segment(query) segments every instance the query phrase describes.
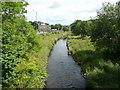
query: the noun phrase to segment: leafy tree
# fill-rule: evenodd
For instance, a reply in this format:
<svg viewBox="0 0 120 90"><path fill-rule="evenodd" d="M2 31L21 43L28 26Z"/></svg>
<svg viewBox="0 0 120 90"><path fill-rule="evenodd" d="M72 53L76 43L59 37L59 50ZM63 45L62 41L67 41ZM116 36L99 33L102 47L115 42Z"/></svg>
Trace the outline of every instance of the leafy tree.
<svg viewBox="0 0 120 90"><path fill-rule="evenodd" d="M32 24L30 25L33 25L35 30L38 30L38 22L36 21L33 22L31 21L28 22Z"/></svg>
<svg viewBox="0 0 120 90"><path fill-rule="evenodd" d="M120 33L119 18L120 18L119 15L118 10L119 12L120 5L119 7L120 2L115 3L117 4L105 3L104 2L103 6L100 11L98 11L97 15L97 19L99 19L94 22L94 27L91 34L91 37L93 41L96 41L96 46L101 49L103 49L103 48L107 50L111 53L116 53L120 52Z"/></svg>
<svg viewBox="0 0 120 90"><path fill-rule="evenodd" d="M63 27L63 31L69 31L69 27Z"/></svg>
<svg viewBox="0 0 120 90"><path fill-rule="evenodd" d="M94 27L94 23L95 19L94 20L92 19L87 21L86 22L86 27L85 25L86 29L85 27L86 31L86 34L89 36L91 36L91 32L92 34L91 30L92 31Z"/></svg>
<svg viewBox="0 0 120 90"><path fill-rule="evenodd" d="M51 25L51 29L55 29L60 30L62 29L62 25L60 24L54 24L56 25Z"/></svg>
<svg viewBox="0 0 120 90"><path fill-rule="evenodd" d="M87 30L87 22L85 21L77 20L72 24L71 25L71 30L75 35L79 35L83 36L87 35L86 28Z"/></svg>
<svg viewBox="0 0 120 90"><path fill-rule="evenodd" d="M79 35L80 33L79 26L79 22L80 24L81 20L76 20L75 22L70 25L71 26L71 30L75 35ZM77 26L78 26L78 27L77 28Z"/></svg>
<svg viewBox="0 0 120 90"><path fill-rule="evenodd" d="M35 31L31 25L27 22L25 18L24 13L26 13L25 7L29 4L26 1L22 0L22 2L2 2L2 28L3 32L2 39L2 54L3 52L2 59L2 84L3 86L1 87L17 87L17 84L15 82L18 77L19 79L19 77L21 73L17 72L14 71L14 69L18 64L22 62L22 60L29 61L29 53L36 52L37 52L40 47L39 41Z"/></svg>

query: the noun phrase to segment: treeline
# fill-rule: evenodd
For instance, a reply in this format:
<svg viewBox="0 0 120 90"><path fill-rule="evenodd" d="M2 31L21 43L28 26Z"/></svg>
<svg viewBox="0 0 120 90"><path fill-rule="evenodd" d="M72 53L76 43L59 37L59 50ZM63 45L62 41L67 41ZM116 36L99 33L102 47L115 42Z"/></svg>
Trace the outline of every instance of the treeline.
<svg viewBox="0 0 120 90"><path fill-rule="evenodd" d="M102 50L104 49L105 50L112 54L116 55L114 56L119 56L120 50L120 2L119 0L116 4L106 3L104 3L102 7L98 12L97 10L97 14L96 19L92 19L87 21L76 20L75 22L71 24L71 31L76 35L80 35L84 37L85 36L89 36L91 37L91 41L96 43L95 45L97 49Z"/></svg>
<svg viewBox="0 0 120 90"><path fill-rule="evenodd" d="M54 24L56 25L51 25L51 29L63 30L64 31L69 31L69 27L68 26L64 26L60 24Z"/></svg>
<svg viewBox="0 0 120 90"><path fill-rule="evenodd" d="M37 30L39 29L39 24L38 26L37 21L31 22L33 21L29 21L29 24L30 22L33 27L34 25L34 29Z"/></svg>

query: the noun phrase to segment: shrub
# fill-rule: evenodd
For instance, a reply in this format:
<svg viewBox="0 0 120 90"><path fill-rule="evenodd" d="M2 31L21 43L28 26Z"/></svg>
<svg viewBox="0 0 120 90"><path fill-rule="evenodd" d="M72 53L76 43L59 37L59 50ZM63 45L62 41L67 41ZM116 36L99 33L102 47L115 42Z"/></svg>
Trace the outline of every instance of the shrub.
<svg viewBox="0 0 120 90"><path fill-rule="evenodd" d="M39 38L36 34L36 32L33 28L26 20L23 14L24 13L26 12L24 8L29 4L23 0L23 2L2 2L2 28L3 32L2 39L2 74L2 87L18 87L19 85L20 84L16 83L16 79L18 79L22 75L24 74L25 76L24 72L20 71L20 73L18 69L15 70L14 68L16 68L20 65L19 64L23 65L22 68L20 66L20 70L24 70L25 66L26 67L25 63L28 63L30 60L30 53L37 53L40 48ZM39 66L36 64L34 64L34 60L33 58L33 62L30 63L37 67ZM28 71L26 71L27 74L30 74L30 72ZM36 70L32 69L30 69L34 72ZM24 77L23 75L22 78ZM30 75L29 76L30 78Z"/></svg>

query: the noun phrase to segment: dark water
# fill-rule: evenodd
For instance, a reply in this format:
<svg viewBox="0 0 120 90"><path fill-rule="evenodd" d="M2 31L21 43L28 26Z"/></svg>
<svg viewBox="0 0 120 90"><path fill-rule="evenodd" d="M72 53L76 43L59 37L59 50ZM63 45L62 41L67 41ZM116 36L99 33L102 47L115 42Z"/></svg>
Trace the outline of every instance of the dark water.
<svg viewBox="0 0 120 90"><path fill-rule="evenodd" d="M47 88L85 88L85 81L81 74L81 70L80 66L77 65L71 56L68 55L68 53L66 45L66 40L59 40L55 45L52 52L51 53L50 57L49 55L48 66L48 71L47 71L49 75L48 79L47 80Z"/></svg>

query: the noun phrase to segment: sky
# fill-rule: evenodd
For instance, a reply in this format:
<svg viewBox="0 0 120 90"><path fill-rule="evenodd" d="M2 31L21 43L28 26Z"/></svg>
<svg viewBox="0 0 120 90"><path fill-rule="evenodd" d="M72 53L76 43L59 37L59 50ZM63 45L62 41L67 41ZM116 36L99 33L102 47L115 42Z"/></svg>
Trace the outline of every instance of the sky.
<svg viewBox="0 0 120 90"><path fill-rule="evenodd" d="M34 20L40 21L51 24L56 24L69 25L75 21L76 20L89 20L91 18L95 18L97 14L96 12L102 7L102 2L109 2L114 3L118 1L119 0L27 0L29 4L26 9L27 11L27 12L26 16L28 21L36 21Z"/></svg>

